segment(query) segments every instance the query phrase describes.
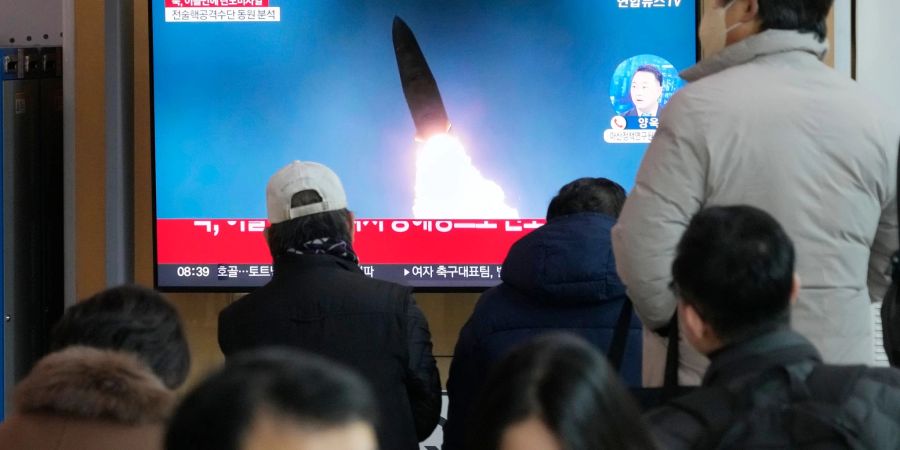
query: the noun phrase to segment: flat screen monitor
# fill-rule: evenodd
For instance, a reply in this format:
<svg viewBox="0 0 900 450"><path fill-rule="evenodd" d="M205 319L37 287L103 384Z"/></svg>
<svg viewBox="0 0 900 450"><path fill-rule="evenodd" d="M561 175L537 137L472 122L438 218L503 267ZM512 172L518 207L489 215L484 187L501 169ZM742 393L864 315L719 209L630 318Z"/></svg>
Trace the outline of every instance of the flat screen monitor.
<svg viewBox="0 0 900 450"><path fill-rule="evenodd" d="M267 225L265 187L274 172L294 160L320 162L340 176L355 220L353 246L365 275L426 289L476 289L498 284L506 252L514 242L543 225L548 203L561 186L580 177L608 177L630 190L643 155L658 125L659 113L683 83L677 73L697 61L697 0L453 0L151 0L151 34L156 284L162 290L244 291L266 283L275 272L264 234Z"/></svg>

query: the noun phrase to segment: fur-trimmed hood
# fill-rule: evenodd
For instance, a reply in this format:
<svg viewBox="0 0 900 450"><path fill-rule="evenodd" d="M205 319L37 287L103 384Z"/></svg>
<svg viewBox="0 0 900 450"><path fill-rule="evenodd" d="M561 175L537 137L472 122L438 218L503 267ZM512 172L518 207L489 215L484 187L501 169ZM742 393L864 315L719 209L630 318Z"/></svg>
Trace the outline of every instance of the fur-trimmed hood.
<svg viewBox="0 0 900 450"><path fill-rule="evenodd" d="M41 413L76 417L82 419L100 419L128 425L158 423L164 422L172 409L175 399L174 395L151 370L136 357L127 353L75 346L48 355L39 361L28 375L16 388L14 394L14 405L18 413Z"/></svg>

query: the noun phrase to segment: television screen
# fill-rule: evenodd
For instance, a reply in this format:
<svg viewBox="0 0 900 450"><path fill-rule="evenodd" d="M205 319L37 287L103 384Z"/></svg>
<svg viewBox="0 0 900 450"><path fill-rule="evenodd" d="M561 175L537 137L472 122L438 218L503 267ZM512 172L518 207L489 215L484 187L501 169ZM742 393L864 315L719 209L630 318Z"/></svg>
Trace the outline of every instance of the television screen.
<svg viewBox="0 0 900 450"><path fill-rule="evenodd" d="M272 174L294 160L320 162L340 176L356 223L353 245L364 274L421 288L477 288L498 284L507 249L517 240L543 224L548 203L561 186L580 177L607 177L630 189L645 150L658 125L658 114L683 83L677 72L696 62L696 0L460 0L448 1L398 0L151 0L156 279L158 288L172 290L245 290L267 283L274 270L263 231L267 224L265 187Z"/></svg>

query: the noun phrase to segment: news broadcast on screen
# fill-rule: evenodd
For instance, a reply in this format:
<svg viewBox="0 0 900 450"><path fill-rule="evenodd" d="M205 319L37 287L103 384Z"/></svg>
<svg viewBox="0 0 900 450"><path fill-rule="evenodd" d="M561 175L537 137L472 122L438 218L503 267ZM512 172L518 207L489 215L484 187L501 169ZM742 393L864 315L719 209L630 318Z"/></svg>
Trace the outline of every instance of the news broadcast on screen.
<svg viewBox="0 0 900 450"><path fill-rule="evenodd" d="M522 2L516 0L432 2L417 0L343 0L334 2L286 0L159 0L151 3L156 280L158 288L174 290L244 290L265 284L274 273L264 234L267 226L265 188L270 176L291 161L315 161L330 167L341 177L355 221L353 245L365 275L421 288L476 289L499 284L504 256L515 241L544 224L547 203L564 184L582 176L610 178L630 190L643 155L673 94L684 84L677 72L697 62L695 0L569 0Z"/></svg>

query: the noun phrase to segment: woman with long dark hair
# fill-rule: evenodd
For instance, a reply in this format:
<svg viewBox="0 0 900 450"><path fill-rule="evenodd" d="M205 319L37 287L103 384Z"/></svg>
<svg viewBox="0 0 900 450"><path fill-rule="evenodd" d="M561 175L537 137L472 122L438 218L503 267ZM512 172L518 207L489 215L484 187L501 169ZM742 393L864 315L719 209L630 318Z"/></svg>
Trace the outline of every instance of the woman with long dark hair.
<svg viewBox="0 0 900 450"><path fill-rule="evenodd" d="M608 362L589 345L574 336L556 334L540 337L512 352L492 371L473 419L468 449L473 450L596 450L609 449L622 450L655 448L643 423L638 408Z"/></svg>

